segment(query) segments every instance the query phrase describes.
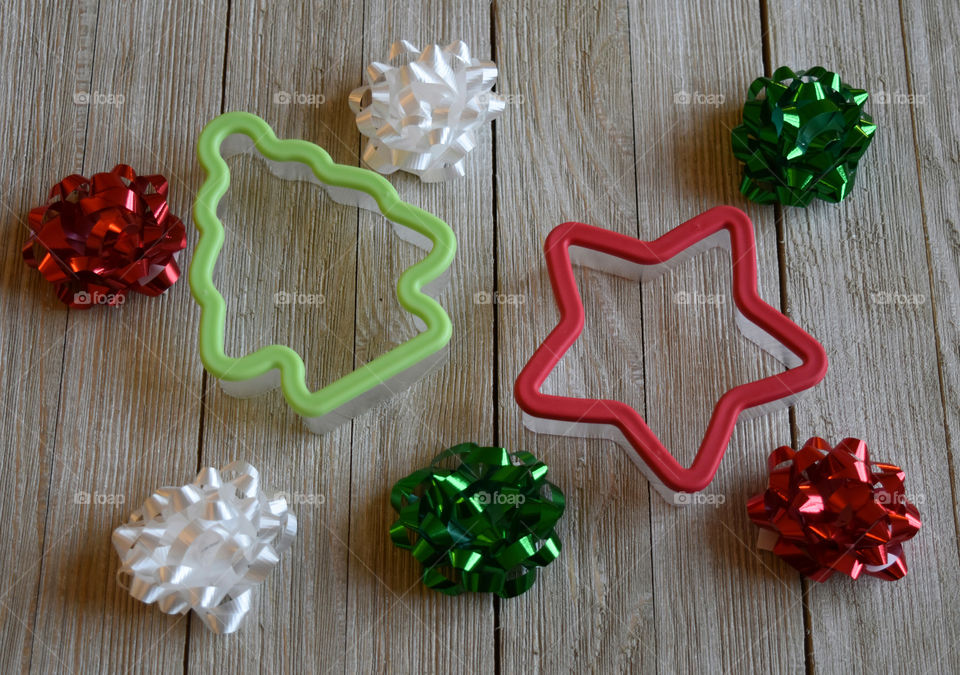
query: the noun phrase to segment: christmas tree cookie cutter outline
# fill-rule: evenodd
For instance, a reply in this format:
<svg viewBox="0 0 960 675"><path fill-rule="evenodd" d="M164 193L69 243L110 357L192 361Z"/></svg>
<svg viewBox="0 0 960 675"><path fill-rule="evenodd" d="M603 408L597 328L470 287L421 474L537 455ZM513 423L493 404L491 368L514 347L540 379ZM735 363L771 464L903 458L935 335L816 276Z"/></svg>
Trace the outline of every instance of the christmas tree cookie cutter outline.
<svg viewBox="0 0 960 675"><path fill-rule="evenodd" d="M561 319L520 372L514 387L515 399L523 412L523 425L536 432L562 436L609 439L621 445L650 482L668 502L680 504L676 493L693 493L704 489L713 480L739 417L757 416L791 405L801 394L821 381L827 372L827 357L822 345L778 310L761 299L757 290L757 261L752 223L744 212L732 206L718 206L699 215L650 242L582 223L570 222L557 226L548 236L543 249ZM620 401L549 395L540 391L545 380L580 335L584 325L584 310L572 266L577 264L643 282L661 276L698 253L714 248L725 248L731 255L733 311L737 326L744 335L787 367L786 371L735 386L721 396L714 407L708 426L692 464L684 468L649 428L640 413Z"/></svg>
<svg viewBox="0 0 960 675"><path fill-rule="evenodd" d="M254 397L279 386L289 405L315 433L325 433L402 391L442 364L447 355L452 331L451 319L433 295L445 282L456 252L457 238L445 221L402 200L387 180L371 170L335 163L321 147L301 139L278 139L267 122L247 112L228 112L213 119L203 129L197 143L197 157L207 176L194 201L193 218L200 235L189 269L189 283L193 297L200 306L199 349L204 368L219 380L225 393L240 398ZM213 274L226 234L216 211L231 182L226 157L255 151L280 178L306 181L321 186L333 201L377 212L392 224L399 237L429 252L424 259L406 269L397 281L396 296L401 306L413 315L419 334L312 393L306 385L304 361L296 351L284 345L268 345L236 359L225 354L226 303L213 281Z"/></svg>

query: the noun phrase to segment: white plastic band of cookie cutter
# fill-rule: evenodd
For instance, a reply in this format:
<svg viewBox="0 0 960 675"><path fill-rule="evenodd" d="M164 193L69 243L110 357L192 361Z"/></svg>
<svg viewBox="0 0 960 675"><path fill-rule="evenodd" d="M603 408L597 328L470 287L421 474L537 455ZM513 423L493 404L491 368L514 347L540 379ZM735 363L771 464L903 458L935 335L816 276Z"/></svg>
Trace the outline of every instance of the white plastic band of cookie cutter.
<svg viewBox="0 0 960 675"><path fill-rule="evenodd" d="M643 265L602 252L571 245L569 249L570 260L574 264L644 283L662 276L698 254L716 248L726 250L732 257L732 248L729 231L722 229L690 246L665 262L653 265ZM650 469L616 425L610 425L541 418L522 412L523 425L537 433L578 438L611 440L627 450L627 454L665 501L685 506L689 501L678 501L676 492L668 488ZM737 327L744 336L787 368L795 367L802 362L800 357L771 335L759 327L741 312L734 294L733 313ZM749 419L791 406L805 393L799 393L744 410L739 419Z"/></svg>
<svg viewBox="0 0 960 675"><path fill-rule="evenodd" d="M253 139L243 134L232 134L224 139L219 150L224 159L245 154L254 156L266 164L272 174L282 179L307 182L321 187L333 201L343 205L358 207L379 214L393 226L393 230L399 238L429 252L433 244L429 238L403 225L386 218L373 198L365 192L326 184L318 179L308 165L297 162L280 162L264 157L257 152ZM358 415L376 406L412 385L442 365L449 354L449 344L360 396L352 399L334 410L320 417L303 417L304 422L313 433L325 433L349 421ZM224 393L237 398L252 398L279 387L281 383L280 371L274 369L258 377L242 381L219 380ZM435 298L448 281L450 273L449 267L440 276L423 287L422 292ZM417 330L422 332L427 328L419 316L413 315Z"/></svg>

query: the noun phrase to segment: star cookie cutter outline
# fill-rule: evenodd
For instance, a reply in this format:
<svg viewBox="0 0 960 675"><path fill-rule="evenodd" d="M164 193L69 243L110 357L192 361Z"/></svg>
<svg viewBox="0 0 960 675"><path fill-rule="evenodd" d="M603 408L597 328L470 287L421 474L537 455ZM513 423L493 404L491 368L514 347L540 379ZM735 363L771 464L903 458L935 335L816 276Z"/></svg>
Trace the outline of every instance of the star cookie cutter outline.
<svg viewBox="0 0 960 675"><path fill-rule="evenodd" d="M611 439L621 445L662 496L671 503L680 503L676 493L693 493L704 489L714 478L740 415L752 417L791 405L804 392L821 381L827 372L827 356L821 344L783 314L760 298L757 288L757 261L752 223L744 212L732 206L719 206L700 214L653 241L645 241L582 223L570 222L559 225L548 235L543 249L561 319L520 372L514 387L515 399L523 411L523 425L536 432L564 436ZM723 394L716 403L696 456L689 467L683 467L649 428L639 412L619 401L550 395L540 392L542 384L583 331L584 309L572 268L574 263L643 282L661 276L698 253L714 248L725 248L731 254L733 307L737 326L744 335L787 367L787 371L735 386Z"/></svg>
<svg viewBox="0 0 960 675"><path fill-rule="evenodd" d="M452 332L451 319L433 295L446 281L456 252L457 238L445 221L402 200L387 180L371 170L335 163L321 147L301 139L278 139L267 122L251 113L229 112L212 119L203 129L197 143L197 157L207 175L194 201L193 218L200 235L189 269L189 284L194 298L200 306L199 349L204 368L219 380L225 393L240 398L254 397L279 386L290 406L314 433L325 433L412 385L445 361ZM333 201L377 212L392 224L398 237L428 251L425 258L405 270L397 280L396 297L401 306L413 315L419 334L312 393L306 385L303 359L288 346L272 344L235 359L225 354L226 303L213 282L213 274L226 234L216 211L231 182L226 157L255 150L279 178L306 181L321 186Z"/></svg>

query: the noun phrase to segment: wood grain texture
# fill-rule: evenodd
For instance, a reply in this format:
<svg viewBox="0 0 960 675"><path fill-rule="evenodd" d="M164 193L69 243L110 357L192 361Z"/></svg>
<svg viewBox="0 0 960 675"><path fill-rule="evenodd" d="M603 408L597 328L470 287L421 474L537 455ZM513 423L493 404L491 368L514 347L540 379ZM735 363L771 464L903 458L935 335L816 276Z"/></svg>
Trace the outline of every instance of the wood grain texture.
<svg viewBox="0 0 960 675"><path fill-rule="evenodd" d="M0 0L0 96L7 105L0 122L0 203L8 236L0 251L0 537L0 664L5 672L644 672L953 672L960 666L960 553L956 439L960 437L960 127L948 86L960 75L957 3L752 1L672 3L662 0L323 2L304 5L246 0L158 3L83 0L69 4ZM429 186L404 173L389 177L403 198L445 219L459 236L459 252L441 300L455 324L448 364L408 390L324 437L310 434L276 391L248 401L228 397L203 373L196 348L197 310L184 280L162 298L133 297L118 311L66 311L40 276L21 263L27 212L66 174L109 170L118 160L169 177L172 209L188 223L189 252L197 242L189 210L203 177L193 147L204 123L224 110L249 110L265 118L280 136L317 141L340 163L357 165L362 142L345 100L370 61L382 59L400 37L420 44L465 39L478 57L495 57L508 107L500 121L484 128L463 180ZM675 509L652 491L622 449L611 443L537 435L523 429L512 390L517 373L558 319L541 249L549 230L575 219L649 240L719 202L744 207L756 225L761 295L823 342L831 359L830 374L794 410L740 423L709 494L724 503ZM395 300L396 278L424 253L400 240L378 215L334 204L318 188L274 179L256 157L231 159L232 186L220 210L228 235L214 279L228 301L227 352L237 356L269 343L287 344L303 354L311 387L330 382L415 334L413 322ZM546 391L618 398L637 408L677 456L689 462L719 393L781 367L740 338L731 319L729 255L711 251L642 286L598 271L576 270L587 313L585 332L547 381ZM236 636L214 637L195 618L167 617L117 588L110 532L158 486L190 481L200 466L221 466L237 458L258 466L267 491L289 493L301 528L292 549L254 595L254 607ZM449 598L423 588L415 561L389 543L389 487L444 448L468 440L535 452L567 496L562 555L521 598L497 601L483 595ZM901 464L925 525L906 550L910 574L895 585L868 579L812 584L757 547L744 502L764 485L766 455L774 446L813 436L866 438L876 458ZM749 205L738 192L740 169L728 146L749 81L774 67L818 64L869 90L879 130L847 202L781 210ZM78 492L126 503L78 504ZM277 293L309 295L311 302L277 303Z"/></svg>
<svg viewBox="0 0 960 675"><path fill-rule="evenodd" d="M164 615L133 600L115 582L117 559L109 544L111 531L156 487L176 481L194 471L200 410L198 394L202 375L188 336L196 335L196 312L185 283L160 298L130 297L118 311L70 311L60 387L61 406L46 523L48 552L42 563L42 583L34 631L37 644L57 644L56 651L34 649L31 667L35 672L99 672L105 668L165 670L182 667L185 620ZM222 43L206 38L205 13L193 11L193 5L122 4L84 7L96 17L86 113L88 121L82 172L87 175L109 170L120 160L142 173L162 173L170 178L171 210L188 219L192 194L199 185L192 182L193 144L199 121L215 111L216 100L196 106L201 94L218 85ZM77 492L106 496L107 503L78 504ZM116 40L117 35L137 36L136 40Z"/></svg>
<svg viewBox="0 0 960 675"><path fill-rule="evenodd" d="M741 102L753 78L763 72L760 8L755 2L711 3L699 6L666 2L637 2L630 5L639 233L642 239L653 239L685 220L721 203L744 208L755 224L760 292L771 305L780 306L776 233L773 210L751 206L739 192L740 166L730 151L730 131L739 122ZM798 575L774 557L755 550L756 529L745 516L746 499L762 489L769 451L790 442L789 418L786 411L739 422L717 476L704 493L707 501L679 509L655 495L651 501L651 532L658 666L670 672L699 671L802 672L804 667L802 594ZM643 288L641 305L646 395L645 420L685 466L693 460L716 402L729 388L784 370L778 363L740 335L734 322L731 289L731 254L715 250L699 256Z"/></svg>
<svg viewBox="0 0 960 675"><path fill-rule="evenodd" d="M477 301L477 294L493 288L493 221L491 128L483 128L478 146L467 159L467 177L444 184L424 184L408 174L395 174L392 180L402 198L439 216L451 226L458 237L458 252L447 288L438 296L454 323L448 363L407 391L392 398L377 411L360 416L354 422L351 500L349 606L344 665L347 672L376 672L386 665L398 672L494 672L494 606L491 597L471 595L450 598L426 589L419 581L420 567L409 554L393 546L387 533L396 516L389 503L391 486L446 448L466 440L489 445L493 440L493 305ZM363 364L416 334L411 315L399 308L394 291L400 273L424 257L424 252L400 241L381 216L364 212L360 213L356 361ZM387 59L392 41L403 36L421 48L429 43L447 44L458 39L466 41L476 58L490 58L489 13L486 3L473 0L455 5L440 1L406 5L378 0L364 2L364 64Z"/></svg>
<svg viewBox="0 0 960 675"><path fill-rule="evenodd" d="M960 32L960 6L955 4L905 3L901 5L907 58L907 97L892 99L905 102L912 116L930 273L932 309L938 340L939 375L946 425L947 452L953 470L952 491L956 527L958 515L956 479L960 454L956 445L960 435L960 207L955 197L960 191L960 125L954 106L944 92L943 83L955 81L960 75ZM936 652L937 666L945 669L960 662L960 641ZM960 548L960 535L950 537L946 522L942 535Z"/></svg>
<svg viewBox="0 0 960 675"><path fill-rule="evenodd" d="M0 432L0 518L4 524L3 545L0 549L0 565L5 577L0 589L0 663L5 671L27 670L34 652L44 652L56 660L58 645L34 639L37 597L40 586L40 563L49 547L60 543L47 536L46 514L49 501L50 473L58 456L55 449L60 377L68 314L39 273L25 270L20 250L29 233L27 212L45 199L55 177L82 170L86 111L63 92L82 91L88 86L95 15L87 10L77 16L78 30L61 36L51 32L70 12L66 7L35 13L31 2L7 3L4 8L5 29L0 30L0 47L7 56L0 65L0 96L8 105L1 124L5 141L0 149L0 169L5 177L0 203L5 235L0 253L0 360L0 383L4 391ZM37 159L24 165L24 156Z"/></svg>
<svg viewBox="0 0 960 675"><path fill-rule="evenodd" d="M910 106L881 103L876 93L908 92L899 7L895 2L798 5L770 5L770 45L773 62L802 68L822 63L842 74L845 80L875 93L869 108L880 130L863 163L855 193L839 206L819 203L806 210L789 209L784 214L788 297L796 317L803 325L813 326L831 358L831 368L817 395L796 409L800 439L816 434L835 441L851 435L867 440L875 459L894 462L906 470L908 495L920 503L924 526L907 551L910 574L894 585L866 580L815 585L810 591L812 666L817 672L836 672L852 662L869 671L888 668L891 663L909 664L911 670L934 673L942 667L941 658L958 643L958 585L943 581L959 577L954 508L950 503L951 485L931 302L898 301L898 297L930 296L930 286ZM842 39L823 27L843 27Z"/></svg>
<svg viewBox="0 0 960 675"><path fill-rule="evenodd" d="M285 491L290 497L300 530L292 548L257 591L253 612L237 634L225 639L213 635L196 620L191 624L188 672L203 672L215 663L228 672L292 672L310 664L327 670L343 649L348 555L349 476L351 431L349 424L321 437L310 433L277 391L244 401L228 397L211 377L207 383L203 435L202 465L220 466L241 457L260 469L267 492ZM271 175L260 158L243 156L227 161L234 176L220 211L228 236L214 279L227 301L227 354L238 357L267 344L286 344L304 358L308 385L315 389L348 373L353 367L357 209L334 204L318 186L281 180ZM263 117L281 138L302 138L321 145L337 163L356 164L357 131L343 99L360 71L361 8L358 4L311 7L234 1L217 26L228 36L223 110L248 110ZM314 303L277 303L277 293L313 296ZM323 39L304 27L323 27Z"/></svg>
<svg viewBox="0 0 960 675"><path fill-rule="evenodd" d="M624 452L607 442L538 435L523 429L512 389L521 367L556 323L558 317L543 260L543 241L552 228L565 221L579 220L635 236L637 228L627 6L623 3L530 5L522 2L498 2L496 24L500 93L522 97L523 104L507 111L497 128L498 240L498 291L524 300L499 307L499 382L501 441L507 448L529 450L550 465L549 477L567 495L566 512L557 529L564 547L560 559L541 572L537 584L524 596L501 603L501 652L503 672L655 671L656 665L648 486ZM586 331L545 382L544 392L584 396L595 394L619 397L643 407L642 351L637 344L615 339L641 324L636 284L600 272L576 271L586 310ZM531 45L542 44L538 58L530 58Z"/></svg>

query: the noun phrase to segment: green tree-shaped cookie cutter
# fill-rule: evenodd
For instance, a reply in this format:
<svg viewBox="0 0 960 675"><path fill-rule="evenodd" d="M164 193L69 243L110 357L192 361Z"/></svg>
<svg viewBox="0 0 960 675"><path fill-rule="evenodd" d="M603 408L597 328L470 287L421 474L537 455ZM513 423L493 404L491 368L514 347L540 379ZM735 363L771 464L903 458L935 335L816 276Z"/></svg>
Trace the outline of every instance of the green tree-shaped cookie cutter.
<svg viewBox="0 0 960 675"><path fill-rule="evenodd" d="M428 294L444 282L456 251L456 237L448 225L437 217L401 200L389 181L369 170L335 163L321 147L301 139L278 139L266 121L247 112L228 112L207 123L197 143L198 159L207 176L195 199L193 214L200 236L188 273L192 295L200 306L199 349L204 367L221 382L224 392L236 397L252 397L279 386L286 400L313 432L324 433L406 388L444 361L452 332L451 321L442 306ZM225 354L225 300L213 283L214 269L225 238L224 227L217 215L217 206L230 185L230 172L224 157L255 150L266 160L271 171L282 178L308 181L322 186L333 201L378 212L393 224L398 236L428 251L424 259L404 271L397 282L397 297L401 306L414 315L419 334L313 393L306 386L304 361L293 349L282 345L269 345L236 359Z"/></svg>

